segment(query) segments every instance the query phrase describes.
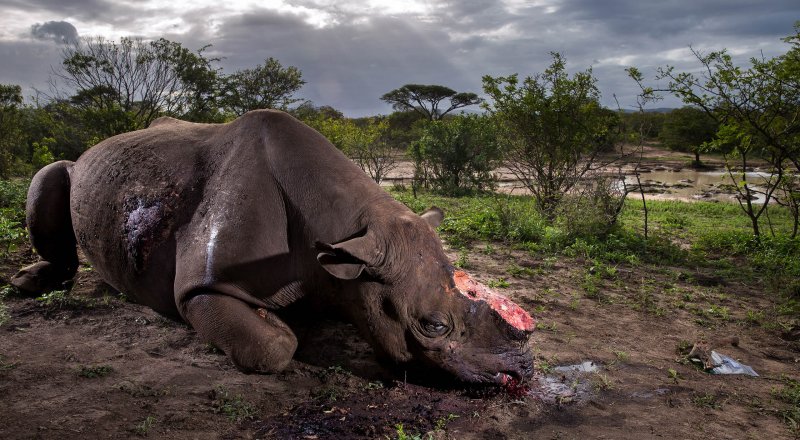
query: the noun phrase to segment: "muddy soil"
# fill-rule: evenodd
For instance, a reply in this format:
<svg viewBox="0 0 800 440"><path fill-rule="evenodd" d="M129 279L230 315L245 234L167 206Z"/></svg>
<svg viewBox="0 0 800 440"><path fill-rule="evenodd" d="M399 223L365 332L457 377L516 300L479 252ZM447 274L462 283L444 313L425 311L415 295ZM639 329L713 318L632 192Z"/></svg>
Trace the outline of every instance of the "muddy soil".
<svg viewBox="0 0 800 440"><path fill-rule="evenodd" d="M517 301L540 321L534 339L538 372L527 393L509 394L498 390L430 387L389 375L374 362L371 351L348 324L319 323L284 373L273 375L247 375L236 370L224 355L200 341L191 329L111 293L86 265L82 268L70 295L49 302L21 297L6 298L10 319L0 330L0 439L128 438L211 439L222 438L331 439L435 438L470 439L590 438L781 439L794 437L779 412L787 407L772 392L782 386L781 377L800 378L800 344L781 339L779 332L748 323L747 311L773 311L775 303L763 289L690 268L620 266L587 288L586 274L592 274L591 263L577 259L543 259L495 244L488 248L477 244L466 257L469 271ZM739 346L718 346L714 349L753 367L761 377L710 375L684 362L675 349L686 342L713 341L731 335L739 336ZM28 248L0 263L0 271L7 278L22 264L36 260ZM556 367L590 364L589 373Z"/></svg>

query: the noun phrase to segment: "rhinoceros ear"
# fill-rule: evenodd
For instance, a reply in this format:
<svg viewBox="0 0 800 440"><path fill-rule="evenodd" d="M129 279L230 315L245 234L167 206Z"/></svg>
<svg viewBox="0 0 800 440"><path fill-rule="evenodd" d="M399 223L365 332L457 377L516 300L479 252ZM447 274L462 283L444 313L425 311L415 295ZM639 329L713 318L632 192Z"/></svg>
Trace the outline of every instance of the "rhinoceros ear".
<svg viewBox="0 0 800 440"><path fill-rule="evenodd" d="M323 268L334 277L345 280L352 280L358 278L366 267L374 258L373 258L377 252L373 243L366 236L362 236L347 240L333 245L316 241L316 249L320 251L317 256L317 259Z"/></svg>
<svg viewBox="0 0 800 440"><path fill-rule="evenodd" d="M420 216L429 223L432 228L435 228L439 226L444 218L444 214L443 210L435 206L431 207L420 215Z"/></svg>

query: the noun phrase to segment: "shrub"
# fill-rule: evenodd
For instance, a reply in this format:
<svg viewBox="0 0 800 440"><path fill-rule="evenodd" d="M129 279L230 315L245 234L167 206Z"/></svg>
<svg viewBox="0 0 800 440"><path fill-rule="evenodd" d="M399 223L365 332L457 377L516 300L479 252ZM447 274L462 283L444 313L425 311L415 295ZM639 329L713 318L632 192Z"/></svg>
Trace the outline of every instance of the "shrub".
<svg viewBox="0 0 800 440"><path fill-rule="evenodd" d="M463 115L445 120L432 122L426 127L420 140L412 145L410 153L415 163L415 176L422 177L435 191L450 195L459 195L494 188L495 180L492 172L497 166L500 154L493 132L492 125L486 117L474 115Z"/></svg>

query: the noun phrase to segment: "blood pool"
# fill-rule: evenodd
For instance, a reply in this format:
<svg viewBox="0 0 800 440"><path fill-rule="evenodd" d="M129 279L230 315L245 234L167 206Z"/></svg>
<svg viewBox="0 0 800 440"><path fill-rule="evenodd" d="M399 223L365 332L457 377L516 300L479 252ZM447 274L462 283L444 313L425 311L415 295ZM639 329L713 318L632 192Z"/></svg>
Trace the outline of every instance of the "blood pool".
<svg viewBox="0 0 800 440"><path fill-rule="evenodd" d="M473 301L484 301L508 323L516 329L524 331L532 331L535 326L535 321L527 312L518 305L506 297L493 291L474 280L465 271L455 271L454 276L454 280L456 287L464 296Z"/></svg>

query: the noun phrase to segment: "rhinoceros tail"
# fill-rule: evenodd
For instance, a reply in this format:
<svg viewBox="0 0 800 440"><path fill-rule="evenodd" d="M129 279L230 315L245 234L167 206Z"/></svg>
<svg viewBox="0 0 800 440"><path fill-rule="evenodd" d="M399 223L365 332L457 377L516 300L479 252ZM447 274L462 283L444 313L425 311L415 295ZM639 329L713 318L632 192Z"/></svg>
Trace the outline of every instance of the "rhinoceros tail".
<svg viewBox="0 0 800 440"><path fill-rule="evenodd" d="M27 194L26 219L32 245L43 260L21 270L11 279L11 284L21 290L36 294L61 288L64 282L73 278L78 268L78 260L75 236L73 230L70 211L70 172L74 162L59 161L42 168L33 178Z"/></svg>

